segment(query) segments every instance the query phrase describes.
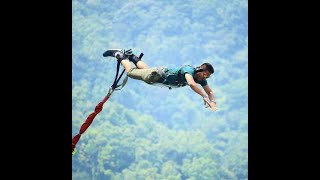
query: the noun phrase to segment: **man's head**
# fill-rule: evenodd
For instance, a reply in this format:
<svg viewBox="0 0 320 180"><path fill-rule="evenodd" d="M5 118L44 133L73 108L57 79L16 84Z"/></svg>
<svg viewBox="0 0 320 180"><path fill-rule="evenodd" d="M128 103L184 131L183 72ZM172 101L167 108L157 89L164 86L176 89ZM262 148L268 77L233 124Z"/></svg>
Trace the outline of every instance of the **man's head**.
<svg viewBox="0 0 320 180"><path fill-rule="evenodd" d="M202 65L196 68L196 71L194 77L196 82L201 82L201 81L210 77L210 75L214 73L214 69L212 65L209 63L203 63Z"/></svg>

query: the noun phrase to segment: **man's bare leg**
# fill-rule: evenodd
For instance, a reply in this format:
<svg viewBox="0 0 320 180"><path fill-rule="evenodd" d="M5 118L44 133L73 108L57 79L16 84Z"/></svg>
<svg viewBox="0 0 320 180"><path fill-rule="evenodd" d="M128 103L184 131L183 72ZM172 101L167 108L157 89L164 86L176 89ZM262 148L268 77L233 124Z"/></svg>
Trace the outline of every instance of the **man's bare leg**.
<svg viewBox="0 0 320 180"><path fill-rule="evenodd" d="M125 68L126 72L128 72L132 69L130 61L134 63L136 65L137 69L146 69L148 68L147 64L141 61L138 57L133 54L126 57L126 55L122 52L118 50L109 50L104 53L104 56L113 56L117 58L121 63L124 68Z"/></svg>
<svg viewBox="0 0 320 180"><path fill-rule="evenodd" d="M139 60L136 64L136 67L139 69L147 69L148 68L147 64L140 60L140 62Z"/></svg>
<svg viewBox="0 0 320 180"><path fill-rule="evenodd" d="M148 68L147 64L142 61L141 60L140 58L133 54L132 53L129 57L128 55L128 59L136 65L137 69L146 69Z"/></svg>
<svg viewBox="0 0 320 180"><path fill-rule="evenodd" d="M131 64L132 63L128 60L130 59L123 59L121 62L121 63L124 68L127 74L129 72L132 67Z"/></svg>
<svg viewBox="0 0 320 180"><path fill-rule="evenodd" d="M129 72L131 68L132 68L131 63L128 59L125 59L121 61L121 63L124 68L126 72ZM137 62L136 67L139 69L146 69L148 68L147 64L140 60L140 61Z"/></svg>

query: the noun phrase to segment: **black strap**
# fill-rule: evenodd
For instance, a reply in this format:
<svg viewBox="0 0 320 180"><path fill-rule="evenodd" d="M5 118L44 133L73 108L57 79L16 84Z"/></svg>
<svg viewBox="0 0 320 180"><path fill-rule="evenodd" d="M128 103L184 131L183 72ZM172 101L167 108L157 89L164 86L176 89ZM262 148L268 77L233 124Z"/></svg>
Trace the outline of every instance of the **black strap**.
<svg viewBox="0 0 320 180"><path fill-rule="evenodd" d="M126 69L123 70L119 78L118 77L120 66L120 61L117 61L117 69L115 78L113 83L111 87L113 88L111 89L115 89L116 88L118 83L122 76L125 70Z"/></svg>
<svg viewBox="0 0 320 180"><path fill-rule="evenodd" d="M140 53L139 58L141 61L141 57L142 58L144 54L142 53Z"/></svg>

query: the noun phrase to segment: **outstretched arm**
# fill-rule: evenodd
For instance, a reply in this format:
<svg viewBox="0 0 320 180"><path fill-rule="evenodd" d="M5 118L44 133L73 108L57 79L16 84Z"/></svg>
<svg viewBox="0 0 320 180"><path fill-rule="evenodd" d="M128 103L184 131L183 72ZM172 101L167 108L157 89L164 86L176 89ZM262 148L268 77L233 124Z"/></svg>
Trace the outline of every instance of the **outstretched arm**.
<svg viewBox="0 0 320 180"><path fill-rule="evenodd" d="M210 102L207 100L207 96L205 92L202 91L194 80L192 76L193 75L188 74L187 72L185 75L185 79L186 78L188 84L192 90L204 98L202 99L205 101L205 105L207 102L208 104L214 112L216 109L216 107L214 102ZM211 90L209 87L209 91L209 95L207 91L207 93L209 97L210 100L214 100L214 96L213 93L211 93L210 92L213 92Z"/></svg>
<svg viewBox="0 0 320 180"><path fill-rule="evenodd" d="M209 85L205 85L204 87L203 85L203 88L208 95L208 96L210 100L209 104L212 110L214 108L216 111L216 103L215 99L214 94Z"/></svg>

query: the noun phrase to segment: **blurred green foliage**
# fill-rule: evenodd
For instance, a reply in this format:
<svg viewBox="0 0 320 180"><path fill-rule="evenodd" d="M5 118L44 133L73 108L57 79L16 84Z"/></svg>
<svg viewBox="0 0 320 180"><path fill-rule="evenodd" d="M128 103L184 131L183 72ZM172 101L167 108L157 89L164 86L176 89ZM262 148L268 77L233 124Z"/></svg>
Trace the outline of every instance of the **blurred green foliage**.
<svg viewBox="0 0 320 180"><path fill-rule="evenodd" d="M77 153L72 156L72 179L77 180L112 180L138 180L155 179L178 180L182 179L193 180L241 180L248 179L248 28L248 0L227 0L223 1L207 0L178 0L174 1L164 0L107 1L101 0L72 0L72 134L76 135L89 114L93 112L95 107L106 95L113 82L116 71L116 62L114 58L106 58L101 55L106 49L117 48L132 49L135 54L144 53L143 59L150 67L157 66L175 67L188 64L197 66L207 61L214 66L215 72L207 81L214 91L218 106L218 111L214 112L204 108L202 98L187 87L172 90L151 86L143 82L130 79L122 90L114 92L77 144Z"/></svg>

